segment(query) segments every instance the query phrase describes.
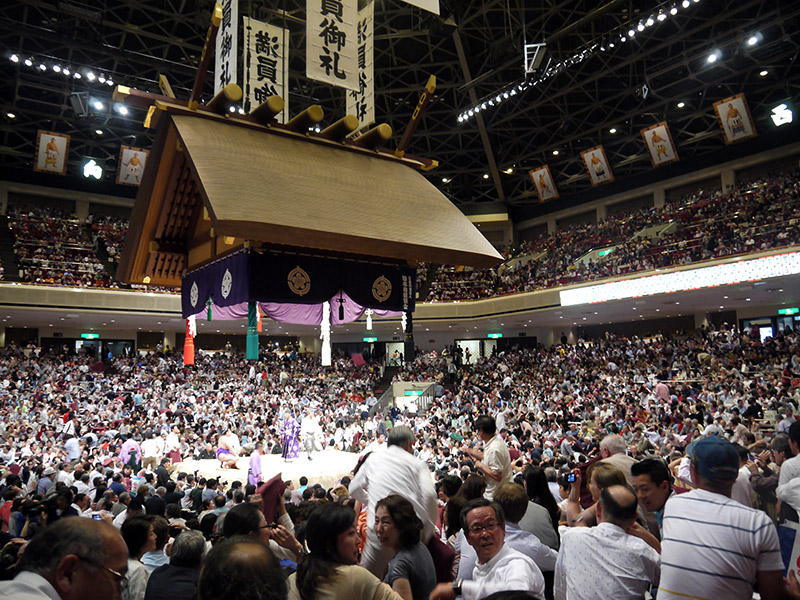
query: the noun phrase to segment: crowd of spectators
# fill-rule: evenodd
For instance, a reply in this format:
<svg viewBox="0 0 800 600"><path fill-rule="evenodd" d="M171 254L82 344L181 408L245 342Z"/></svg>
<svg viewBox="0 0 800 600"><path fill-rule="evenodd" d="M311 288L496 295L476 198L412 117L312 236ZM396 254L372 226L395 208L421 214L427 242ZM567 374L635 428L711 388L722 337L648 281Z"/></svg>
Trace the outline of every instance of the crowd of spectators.
<svg viewBox="0 0 800 600"><path fill-rule="evenodd" d="M724 328L685 336L606 340L498 352L466 365L452 347L405 363L400 379L436 381L436 399L425 412L386 407L371 415L380 367L339 357L332 367L320 367L317 357L268 353L251 362L236 353L200 355L194 368L183 367L179 354L163 353L116 357L100 371L89 356L5 348L0 359L0 524L7 543L0 554L0 566L14 582L0 585L0 597L46 580L62 598L95 597L69 595L60 572L69 556L114 576L125 598L291 598L478 599L502 592L527 592L526 598L641 598L650 587L659 597L750 598L756 583L763 598L800 597L793 575L786 588L782 578L798 526L800 463L800 424L794 417L800 404L800 336L788 329L762 341L758 332ZM301 435L353 455L350 474L328 488L307 480L283 482L272 473L230 469L230 485L180 469L185 459L219 459L221 449L238 451L239 467L265 453L282 453L287 442L286 424L299 421ZM54 546L47 563L39 540L83 535L73 528L95 535L96 555ZM713 543L715 528L734 526L722 545Z"/></svg>
<svg viewBox="0 0 800 600"><path fill-rule="evenodd" d="M742 183L729 191L698 192L660 208L641 209L612 215L600 222L565 227L506 253L508 258L531 256L530 260L517 260L493 269L468 269L442 266L430 287L427 301L467 300L565 285L751 252L794 245L800 241L797 225L800 218L800 175L793 173ZM603 258L580 260L590 250L612 248ZM663 234L637 237L637 231L659 226Z"/></svg>
<svg viewBox="0 0 800 600"><path fill-rule="evenodd" d="M10 208L8 213L10 230L13 236L14 251L17 257L21 280L28 283L59 285L74 287L117 287L115 283L97 258L96 250L85 224L72 215L53 209L27 208L23 210Z"/></svg>
<svg viewBox="0 0 800 600"><path fill-rule="evenodd" d="M91 225L93 241L96 247L102 245L108 255L109 262L116 265L119 260L126 233L129 225L129 219L106 216L101 218L92 220Z"/></svg>

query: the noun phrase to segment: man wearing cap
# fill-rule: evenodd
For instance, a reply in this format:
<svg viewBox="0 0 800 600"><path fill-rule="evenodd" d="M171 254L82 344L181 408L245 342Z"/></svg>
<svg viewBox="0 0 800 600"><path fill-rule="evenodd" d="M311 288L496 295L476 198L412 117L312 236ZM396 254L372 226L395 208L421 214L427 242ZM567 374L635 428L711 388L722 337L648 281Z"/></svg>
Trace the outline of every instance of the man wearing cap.
<svg viewBox="0 0 800 600"><path fill-rule="evenodd" d="M662 573L658 596L659 600L683 600L687 598L702 600L751 600L755 584L763 600L787 597L776 529L765 512L746 507L730 498L732 487L738 475L739 463L737 452L731 443L718 436L711 436L692 443L687 449L692 481L697 489L685 494L672 496L666 503L663 522Z"/></svg>
<svg viewBox="0 0 800 600"><path fill-rule="evenodd" d="M37 486L37 493L45 495L52 486L54 477L56 473L55 469L52 467L47 467L43 472Z"/></svg>

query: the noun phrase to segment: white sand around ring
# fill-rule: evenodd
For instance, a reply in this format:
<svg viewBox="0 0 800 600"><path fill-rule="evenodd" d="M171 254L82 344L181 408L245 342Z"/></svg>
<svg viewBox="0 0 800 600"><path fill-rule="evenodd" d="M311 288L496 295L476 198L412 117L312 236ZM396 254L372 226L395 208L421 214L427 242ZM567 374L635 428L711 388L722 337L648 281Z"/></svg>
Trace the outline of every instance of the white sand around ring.
<svg viewBox="0 0 800 600"><path fill-rule="evenodd" d="M281 472L283 480L293 480L298 487L300 476L306 476L311 484L319 483L327 489L335 486L342 477L349 474L356 465L358 454L329 449L312 453L312 461L308 460L305 452L301 452L298 458L286 462L280 455L262 455L262 480L267 480ZM196 470L200 476L214 478L231 483L238 480L246 485L249 469L249 456L242 456L237 463L240 469L222 469L218 460L213 459L199 460L186 460L177 465L172 474L173 479L178 472L194 473Z"/></svg>

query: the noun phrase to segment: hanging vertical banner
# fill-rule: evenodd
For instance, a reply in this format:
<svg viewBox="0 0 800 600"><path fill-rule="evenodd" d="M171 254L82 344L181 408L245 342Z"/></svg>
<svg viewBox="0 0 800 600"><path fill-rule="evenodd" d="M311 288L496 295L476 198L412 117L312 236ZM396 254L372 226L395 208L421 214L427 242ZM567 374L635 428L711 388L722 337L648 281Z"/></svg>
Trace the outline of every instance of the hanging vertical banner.
<svg viewBox="0 0 800 600"><path fill-rule="evenodd" d="M244 16L243 21L244 45L243 59L244 109L247 114L264 102L272 95L280 95L284 101L284 108L276 117L280 123L286 123L289 112L288 95L288 81L287 52L288 30L255 20Z"/></svg>
<svg viewBox="0 0 800 600"><path fill-rule="evenodd" d="M215 96L222 88L231 83L237 83L237 52L238 0L221 0L223 11L222 20L216 37L214 83L214 92Z"/></svg>
<svg viewBox="0 0 800 600"><path fill-rule="evenodd" d="M651 162L654 167L670 163L679 160L669 129L665 121L647 128L641 129L641 133L648 150L650 156Z"/></svg>
<svg viewBox="0 0 800 600"><path fill-rule="evenodd" d="M543 166L529 171L529 174L534 183L540 202L545 202L559 197L559 194L554 184L548 165Z"/></svg>
<svg viewBox="0 0 800 600"><path fill-rule="evenodd" d="M725 144L729 144L753 137L757 135L749 109L744 94L738 94L734 96L714 103L714 109L719 122L724 134Z"/></svg>
<svg viewBox="0 0 800 600"><path fill-rule="evenodd" d="M370 1L363 9L358 12L357 31L357 53L358 89L346 92L347 102L347 114L354 114L359 120L359 129L365 128L375 122L374 83L374 66L373 62L374 52L373 38L374 32L374 2Z"/></svg>
<svg viewBox="0 0 800 600"><path fill-rule="evenodd" d="M582 152L581 156L589 173L591 182L593 186L613 181L614 178L608 163L604 150L602 146L598 146Z"/></svg>
<svg viewBox="0 0 800 600"><path fill-rule="evenodd" d="M39 130L37 134L34 168L34 171L54 173L54 174L65 175L67 166L67 161L70 139L69 135Z"/></svg>
<svg viewBox="0 0 800 600"><path fill-rule="evenodd" d="M116 182L118 184L137 186L141 184L141 179L149 153L148 150L121 145L120 157L117 165Z"/></svg>
<svg viewBox="0 0 800 600"><path fill-rule="evenodd" d="M308 78L324 82L351 90L358 90L357 49L357 0L307 0L306 59L306 74Z"/></svg>

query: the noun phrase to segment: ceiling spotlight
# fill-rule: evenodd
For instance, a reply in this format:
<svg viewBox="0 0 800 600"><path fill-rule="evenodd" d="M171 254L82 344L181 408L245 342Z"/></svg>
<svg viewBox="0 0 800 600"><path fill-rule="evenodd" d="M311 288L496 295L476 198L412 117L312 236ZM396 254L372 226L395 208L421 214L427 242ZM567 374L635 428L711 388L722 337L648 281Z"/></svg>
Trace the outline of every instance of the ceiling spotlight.
<svg viewBox="0 0 800 600"><path fill-rule="evenodd" d="M510 167L506 169L505 168L504 173L509 174L513 174L514 171L512 167Z"/></svg>
<svg viewBox="0 0 800 600"><path fill-rule="evenodd" d="M31 59L29 58L25 60L24 63L26 66L31 67L32 65L33 64Z"/></svg>
<svg viewBox="0 0 800 600"><path fill-rule="evenodd" d="M93 105L96 110L103 110L104 108L104 106L100 101L96 100L93 103Z"/></svg>
<svg viewBox="0 0 800 600"><path fill-rule="evenodd" d="M107 85L109 86L113 86L113 81L111 79L107 79L106 82Z"/></svg>
<svg viewBox="0 0 800 600"><path fill-rule="evenodd" d="M94 81L95 77L95 76L92 71L88 71L86 75L87 79L90 81Z"/></svg>
<svg viewBox="0 0 800 600"><path fill-rule="evenodd" d="M721 57L721 52L718 50L714 50L707 58L707 63L712 64L716 63Z"/></svg>
<svg viewBox="0 0 800 600"><path fill-rule="evenodd" d="M768 70L763 70L758 74L762 77L764 77L768 75Z"/></svg>
<svg viewBox="0 0 800 600"><path fill-rule="evenodd" d="M620 41L624 43L625 42L627 41L627 37L623 36L621 36Z"/></svg>
<svg viewBox="0 0 800 600"><path fill-rule="evenodd" d="M509 93L504 91L503 96L504 99L508 99L509 97Z"/></svg>
<svg viewBox="0 0 800 600"><path fill-rule="evenodd" d="M101 74L98 78L99 83L105 83L106 80L104 75Z"/></svg>
<svg viewBox="0 0 800 600"><path fill-rule="evenodd" d="M609 45L610 48L614 48L615 47L615 43L614 42L610 42Z"/></svg>
<svg viewBox="0 0 800 600"><path fill-rule="evenodd" d="M670 15L674 16L677 14L678 10L676 6L673 6L670 10Z"/></svg>
<svg viewBox="0 0 800 600"><path fill-rule="evenodd" d="M13 53L10 57L11 62L17 63L19 62L19 58L18 55L14 54Z"/></svg>
<svg viewBox="0 0 800 600"><path fill-rule="evenodd" d="M648 27L650 27L654 25L655 23L655 21L651 15L647 20L645 24Z"/></svg>
<svg viewBox="0 0 800 600"><path fill-rule="evenodd" d="M96 129L95 132L98 135L103 135L103 130L99 129Z"/></svg>
<svg viewBox="0 0 800 600"><path fill-rule="evenodd" d="M685 103L682 101L677 104L678 109L679 108L683 108L685 107Z"/></svg>
<svg viewBox="0 0 800 600"><path fill-rule="evenodd" d="M763 36L760 32L756 32L749 37L746 42L747 46L752 47L756 45L762 41Z"/></svg>
<svg viewBox="0 0 800 600"><path fill-rule="evenodd" d="M659 12L658 16L657 14L657 20L660 22L664 22L662 21L666 20L667 16L664 12Z"/></svg>
<svg viewBox="0 0 800 600"><path fill-rule="evenodd" d="M57 73L62 71L60 65L55 64L55 65L52 66L52 70Z"/></svg>
<svg viewBox="0 0 800 600"><path fill-rule="evenodd" d="M628 30L628 36L632 38L633 37L635 36L636 32L633 28L632 28Z"/></svg>
<svg viewBox="0 0 800 600"><path fill-rule="evenodd" d="M641 32L644 31L645 27L645 25L641 22L639 22L637 26L637 31Z"/></svg>
<svg viewBox="0 0 800 600"><path fill-rule="evenodd" d="M447 178L442 178L442 183L449 183L450 180Z"/></svg>
<svg viewBox="0 0 800 600"><path fill-rule="evenodd" d="M82 77L81 73L79 72L75 72L73 76L76 79L81 79Z"/></svg>
<svg viewBox="0 0 800 600"><path fill-rule="evenodd" d="M121 115L127 115L129 112L126 106L119 104L116 107L117 112Z"/></svg>
<svg viewBox="0 0 800 600"><path fill-rule="evenodd" d="M688 0L683 0L682 5L682 6L684 9L689 7L690 5L690 1Z"/></svg>
<svg viewBox="0 0 800 600"><path fill-rule="evenodd" d="M470 117L474 116L474 112L471 108L468 112L469 117Z"/></svg>
<svg viewBox="0 0 800 600"><path fill-rule="evenodd" d="M617 129L612 127L613 128L609 129L609 133L614 134L617 132Z"/></svg>
<svg viewBox="0 0 800 600"><path fill-rule="evenodd" d="M65 67L62 71L62 72L65 76L69 76L71 73L70 69L66 68Z"/></svg>
<svg viewBox="0 0 800 600"><path fill-rule="evenodd" d="M555 156L558 156L559 154L559 150L553 150L552 154Z"/></svg>
<svg viewBox="0 0 800 600"><path fill-rule="evenodd" d="M482 176L484 180L490 179L489 178L489 174L485 174L487 173L483 174L483 176Z"/></svg>
<svg viewBox="0 0 800 600"><path fill-rule="evenodd" d="M38 67L41 71L45 71L47 67L42 62Z"/></svg>
<svg viewBox="0 0 800 600"><path fill-rule="evenodd" d="M8 111L7 116L9 119L13 119L17 116L13 113Z"/></svg>

